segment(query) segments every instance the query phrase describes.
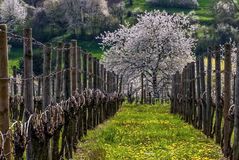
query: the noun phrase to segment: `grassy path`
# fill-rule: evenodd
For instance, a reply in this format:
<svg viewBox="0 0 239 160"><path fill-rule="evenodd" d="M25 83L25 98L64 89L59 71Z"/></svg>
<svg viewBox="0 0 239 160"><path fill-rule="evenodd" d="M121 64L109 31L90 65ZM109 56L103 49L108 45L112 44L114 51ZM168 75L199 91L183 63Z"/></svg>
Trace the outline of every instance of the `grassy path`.
<svg viewBox="0 0 239 160"><path fill-rule="evenodd" d="M188 160L193 159L195 160L200 159L204 160L215 159L220 159L221 155L219 146L215 145L214 142L208 139L199 131L189 125L184 123L178 116L170 115L168 106L144 106L128 105L127 103L115 117L99 127L95 130L89 132L88 136L84 138L82 143L79 144L79 148L77 154L74 159L107 160L174 160Z"/></svg>

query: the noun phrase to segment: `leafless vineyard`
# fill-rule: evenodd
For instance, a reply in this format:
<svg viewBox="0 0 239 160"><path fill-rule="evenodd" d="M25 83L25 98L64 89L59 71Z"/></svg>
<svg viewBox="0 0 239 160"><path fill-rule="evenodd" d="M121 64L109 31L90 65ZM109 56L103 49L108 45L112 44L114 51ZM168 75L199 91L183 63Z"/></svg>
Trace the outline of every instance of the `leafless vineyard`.
<svg viewBox="0 0 239 160"><path fill-rule="evenodd" d="M239 72L239 54L236 52L237 57L235 61L232 61L233 57L232 45L226 43L223 48L223 53L218 45L213 51L212 47L205 55L197 58L196 62L193 62L185 66L182 73L176 72L173 77L171 103L171 113L180 114L185 121L191 124L196 128L201 130L209 137L215 139L215 142L221 145L222 151L225 157L228 158L239 159L238 155L239 149ZM232 68L236 68L236 72L232 72ZM207 63L204 62L205 56L207 59ZM214 61L213 56L215 59L215 67L213 64ZM221 55L224 55L222 60Z"/></svg>
<svg viewBox="0 0 239 160"><path fill-rule="evenodd" d="M0 160L10 159L13 157L17 160L23 159L25 152L27 159L43 160L50 159L56 160L63 159L72 159L74 150L76 150L76 146L83 136L87 134L87 130L92 129L112 116L117 112L123 102L123 98L121 94L121 82L119 78L115 73L107 71L104 66L99 63L99 61L90 54L84 53L81 49L77 47L77 42L73 40L72 42L67 44L61 43L55 48L50 44L45 45L32 38L32 29L25 29L22 36L15 35L7 31L6 25L0 25ZM22 41L24 48L24 75L17 75L16 68L13 68L13 78L8 75L8 39ZM43 56L44 60L43 69L43 75L38 76L34 76L33 71L33 45L36 45L43 50ZM53 51L56 55L56 66L52 67L52 55Z"/></svg>

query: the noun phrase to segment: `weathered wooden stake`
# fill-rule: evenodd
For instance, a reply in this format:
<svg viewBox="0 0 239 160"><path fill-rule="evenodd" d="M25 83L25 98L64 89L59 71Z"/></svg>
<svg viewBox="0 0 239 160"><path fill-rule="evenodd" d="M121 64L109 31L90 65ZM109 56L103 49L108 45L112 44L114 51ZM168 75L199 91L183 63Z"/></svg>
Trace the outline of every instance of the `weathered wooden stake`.
<svg viewBox="0 0 239 160"><path fill-rule="evenodd" d="M84 58L83 61L83 90L88 88L87 82L88 80L88 54L86 53L84 53L83 58Z"/></svg>
<svg viewBox="0 0 239 160"><path fill-rule="evenodd" d="M211 110L212 102L211 95L212 85L211 87L212 81L212 54L211 49L209 49L207 58L207 89L206 96L207 94L206 103L207 103L206 110L207 115L206 116L206 121L207 125L206 134L207 136L211 136L212 127Z"/></svg>
<svg viewBox="0 0 239 160"><path fill-rule="evenodd" d="M86 53L84 53L83 58L83 90L88 88L87 82L88 80L88 54ZM83 111L83 121L82 121L84 130L83 133L85 136L87 133L87 125L88 127L87 120L87 115L88 113L87 106L84 106Z"/></svg>
<svg viewBox="0 0 239 160"><path fill-rule="evenodd" d="M231 128L232 128L230 120L228 118L228 112L231 105L230 101L231 99L231 73L232 69L231 62L231 45L227 44L225 46L225 58L224 75L224 108L223 112L224 116L224 129L223 133L224 133L223 147L223 151L224 155L226 158L230 157L231 151Z"/></svg>
<svg viewBox="0 0 239 160"><path fill-rule="evenodd" d="M52 87L51 82L51 77L49 76L51 72L51 63L52 45L50 44L45 45L43 51L44 55L43 70L43 102L42 111L46 110L49 105L51 104L51 91ZM48 159L51 153L48 151L51 151L50 146L50 144L49 139L46 138L44 146L42 146L42 153L40 153L44 158ZM48 112L48 120L50 120L50 116Z"/></svg>
<svg viewBox="0 0 239 160"><path fill-rule="evenodd" d="M216 48L215 56L216 56L215 60L216 66L215 70L216 68L216 114L215 127L215 131L216 143L219 144L221 143L221 130L222 116L222 112L221 95L221 61L220 48L218 45Z"/></svg>
<svg viewBox="0 0 239 160"><path fill-rule="evenodd" d="M77 53L78 53L77 58L77 68L78 72L77 73L77 83L79 84L77 84L79 92L80 91L82 91L82 56L80 48L78 48Z"/></svg>
<svg viewBox="0 0 239 160"><path fill-rule="evenodd" d="M64 100L65 100L69 99L72 95L72 75L71 70L70 70L72 65L70 49L70 44L66 44L64 50L65 50L64 55L64 71L65 69L64 76ZM72 112L73 111L70 111L69 116L70 117L66 117L65 123L64 127L65 137L63 137L63 142L65 146L65 153L66 159L72 159L73 149L73 136L72 138L73 131L73 127L74 127L71 120L70 120ZM72 109L71 105L70 108Z"/></svg>
<svg viewBox="0 0 239 160"><path fill-rule="evenodd" d="M56 91L55 98L57 103L60 103L61 99L62 85L63 85L62 80L63 73L61 72L62 70L62 64L63 48L64 47L63 43L59 43L58 46L57 50L56 69L57 74L56 75ZM58 160L60 159L59 150L59 144L60 134L60 130L57 130L53 137L53 142L52 159L54 160Z"/></svg>
<svg viewBox="0 0 239 160"><path fill-rule="evenodd" d="M202 112L201 97L201 90L200 75L200 60L198 55L196 58L196 72L197 78L196 76L197 82L197 106L198 110L197 113L198 129L202 129Z"/></svg>
<svg viewBox="0 0 239 160"><path fill-rule="evenodd" d="M237 50L237 59L236 68L237 66L236 71L236 75L235 92L235 105L234 122L234 136L233 153L233 160L238 160L239 158L239 97L238 99L239 95L239 54Z"/></svg>
<svg viewBox="0 0 239 160"><path fill-rule="evenodd" d="M94 59L89 53L88 58L88 75L89 73L88 80L88 85L89 89L93 89L93 71L94 65L93 67L94 63ZM94 128L94 124L93 123L94 117L93 115L94 109L92 105L88 105L88 129L92 129Z"/></svg>
<svg viewBox="0 0 239 160"><path fill-rule="evenodd" d="M193 123L194 127L197 127L197 120L196 115L197 109L196 111L197 107L196 109L196 102L195 104L196 100L196 88L195 90L196 84L195 69L195 62L193 62L192 61L191 66L192 64L191 69L192 74L191 72L191 77L192 93L192 99L193 115Z"/></svg>
<svg viewBox="0 0 239 160"><path fill-rule="evenodd" d="M75 94L74 93L77 89L78 88L77 85L77 62L78 64L77 59L77 42L76 40L72 40L71 44L71 48L72 62L72 91L73 93L71 94Z"/></svg>
<svg viewBox="0 0 239 160"><path fill-rule="evenodd" d="M202 104L202 114L203 130L205 134L206 132L206 125L207 127L206 120L206 100L205 85L205 77L204 62L204 56L201 56L200 59L200 74L201 78L200 76L201 92L201 97L200 95L201 99L200 97Z"/></svg>
<svg viewBox="0 0 239 160"><path fill-rule="evenodd" d="M51 44L46 44L48 45L44 46L44 55L43 72L43 106L42 110L45 110L48 106L49 105L51 104L51 77L49 76L51 72L51 52L52 54L51 46L52 48Z"/></svg>
<svg viewBox="0 0 239 160"><path fill-rule="evenodd" d="M78 48L77 54L78 52L77 59L77 79L78 91L81 93L83 89L81 88L83 88L82 85L82 56L80 48ZM78 139L80 140L83 136L83 129L84 131L83 122L83 108L80 108L80 110L78 114Z"/></svg>
<svg viewBox="0 0 239 160"><path fill-rule="evenodd" d="M76 92L78 88L77 84L78 86L77 79L78 79L77 68L78 64L77 66L78 61L76 60L78 60L77 55L78 57L77 48L78 50L77 44L77 40L72 40L71 43L71 47L70 51L72 64L72 93L73 97L75 93ZM76 147L78 143L78 133L77 128L78 128L77 124L78 120L78 116L77 116L73 114L73 116L71 117L73 132L72 134L73 138L73 145L75 150L76 148Z"/></svg>
<svg viewBox="0 0 239 160"><path fill-rule="evenodd" d="M29 118L31 114L33 114L34 109L33 94L33 61L32 42L32 29L25 29L24 32L24 73L24 121L27 121ZM27 152L27 158L28 160L33 159L36 157L34 154L35 153L33 147L34 147L33 144L34 141L30 135L29 135L31 138L30 144L28 145Z"/></svg>
<svg viewBox="0 0 239 160"><path fill-rule="evenodd" d="M13 87L13 95L16 96L18 95L18 91L17 80L16 81L17 75L17 69L15 65L13 68L13 78L14 76L13 84L14 82ZM14 120L18 120L19 112L19 105L16 103L14 103L12 107L12 111L13 115L12 115Z"/></svg>
<svg viewBox="0 0 239 160"><path fill-rule="evenodd" d="M8 50L7 31L7 26L3 24L0 24L0 131L4 134L6 134L9 130L9 85L8 76L9 78L8 71ZM4 154L8 154L6 158L8 159L6 160L11 160L11 150L10 140L7 136L6 139L4 146ZM0 142L1 146L3 142L1 140Z"/></svg>

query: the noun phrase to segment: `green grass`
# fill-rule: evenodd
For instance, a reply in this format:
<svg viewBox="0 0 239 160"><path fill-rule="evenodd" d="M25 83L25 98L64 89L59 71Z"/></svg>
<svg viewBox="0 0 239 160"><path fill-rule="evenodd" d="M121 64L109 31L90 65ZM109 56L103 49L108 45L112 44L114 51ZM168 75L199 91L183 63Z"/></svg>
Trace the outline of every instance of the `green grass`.
<svg viewBox="0 0 239 160"><path fill-rule="evenodd" d="M80 42L80 47L89 52L95 57L99 59L101 59L102 54L103 56L103 51L101 49L99 45L96 41L80 41L79 44Z"/></svg>
<svg viewBox="0 0 239 160"><path fill-rule="evenodd" d="M78 39L77 38L78 44L78 45L83 49L90 53L95 57L99 59L100 59L103 54L103 52L100 47L100 46L96 40L97 39L81 39L82 37ZM63 42L65 41L70 42L72 38L72 36L69 32L61 36L57 37L55 37L52 41L53 43L58 42Z"/></svg>
<svg viewBox="0 0 239 160"><path fill-rule="evenodd" d="M200 9L196 10L196 14L199 18L199 20L201 23L205 23L208 24L209 22L209 24L213 22L214 18L212 13L213 1L214 0L198 0L199 4L199 8Z"/></svg>
<svg viewBox="0 0 239 160"><path fill-rule="evenodd" d="M12 75L13 71L12 70L13 66L19 67L19 62L20 60L23 56L23 49L16 48L12 48L11 50L10 48L9 57L9 65L8 67L10 75Z"/></svg>
<svg viewBox="0 0 239 160"><path fill-rule="evenodd" d="M134 4L127 9L131 10L134 13L148 11L150 11L155 9L164 10L170 13L174 13L181 12L187 13L193 10L191 9L180 8L172 7L169 8L157 6L152 6L144 0L134 0L133 3ZM196 16L198 16L199 20L202 24L211 24L213 21L214 19L211 10L213 2L212 0L198 0L199 4L199 8L195 10Z"/></svg>
<svg viewBox="0 0 239 160"><path fill-rule="evenodd" d="M127 160L156 160L161 159L166 160L195 159L219 159L221 156L220 151L220 147L214 144L212 140L208 139L202 133L191 126L183 122L178 116L169 114L169 105L162 106L156 105L152 106L146 105L142 106L125 104L119 113L115 117L104 124L99 126L96 130L90 131L87 137L84 138L82 143L79 144L79 148L77 154L75 155L75 159L104 160L120 160L118 159Z"/></svg>

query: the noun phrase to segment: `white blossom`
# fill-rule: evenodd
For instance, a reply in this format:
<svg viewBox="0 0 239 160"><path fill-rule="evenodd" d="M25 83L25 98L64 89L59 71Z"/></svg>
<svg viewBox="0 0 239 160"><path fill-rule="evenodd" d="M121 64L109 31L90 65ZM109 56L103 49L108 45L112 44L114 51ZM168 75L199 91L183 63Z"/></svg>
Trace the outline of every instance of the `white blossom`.
<svg viewBox="0 0 239 160"><path fill-rule="evenodd" d="M23 1L17 0L5 0L1 3L0 8L0 19L1 23L7 23L8 25L12 25L18 23L24 23L25 19L27 15L27 11L26 8L22 2Z"/></svg>
<svg viewBox="0 0 239 160"><path fill-rule="evenodd" d="M229 1L225 1L221 0L217 2L215 6L215 11L216 9L217 14L225 16L226 15L228 15L229 16L234 14L236 10L236 8L234 2L230 0Z"/></svg>
<svg viewBox="0 0 239 160"><path fill-rule="evenodd" d="M102 47L105 52L103 62L107 68L114 71L119 74L123 74L126 79L132 76L139 77L141 72L144 72L149 81L154 93L154 96L157 96L158 86L164 79L168 80L173 73L177 70L181 70L185 64L189 62L193 59L192 54L192 50L195 44L195 39L191 38L194 28L190 21L190 17L182 14L173 14L171 15L165 12L154 11L152 12L147 12L143 15L139 16L137 24L131 27L125 26L121 26L121 28L113 32L107 32L103 35L101 35L102 41Z"/></svg>

